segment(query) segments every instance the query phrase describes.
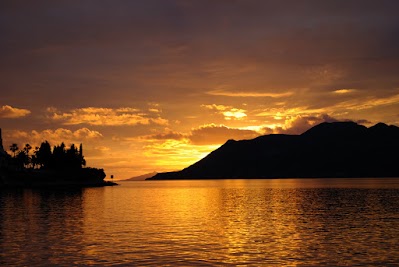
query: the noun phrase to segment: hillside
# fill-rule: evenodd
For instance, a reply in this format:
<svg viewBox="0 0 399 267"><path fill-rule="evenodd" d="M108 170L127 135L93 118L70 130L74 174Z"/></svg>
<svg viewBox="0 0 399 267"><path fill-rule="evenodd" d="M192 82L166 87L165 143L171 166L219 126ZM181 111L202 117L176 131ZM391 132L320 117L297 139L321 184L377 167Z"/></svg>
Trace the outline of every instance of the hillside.
<svg viewBox="0 0 399 267"><path fill-rule="evenodd" d="M379 123L369 128L352 122L336 122L332 123L322 123L312 128L300 135L267 135L258 137L254 139L237 141L230 140L201 160L186 168L177 172L160 173L148 179L154 180L177 179L211 179L234 178L289 178L322 177L399 177L399 161L397 156L399 149L399 127Z"/></svg>
<svg viewBox="0 0 399 267"><path fill-rule="evenodd" d="M138 176L133 177L123 180L124 181L143 181L147 179L148 178L155 176L158 173L156 172L153 172L145 174Z"/></svg>

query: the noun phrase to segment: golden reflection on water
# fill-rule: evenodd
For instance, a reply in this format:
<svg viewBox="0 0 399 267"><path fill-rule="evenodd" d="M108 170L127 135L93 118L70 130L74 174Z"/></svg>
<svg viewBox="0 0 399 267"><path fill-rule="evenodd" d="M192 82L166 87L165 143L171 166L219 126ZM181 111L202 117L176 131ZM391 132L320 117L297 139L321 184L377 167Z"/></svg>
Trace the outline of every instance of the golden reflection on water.
<svg viewBox="0 0 399 267"><path fill-rule="evenodd" d="M0 265L20 265L41 266L45 263L57 265L147 265L151 266L168 265L178 266L205 265L248 265L252 266L267 265L275 266L286 265L386 265L399 263L399 252L395 249L399 239L399 181L385 180L379 183L374 180L360 180L355 183L350 180L314 180L250 180L131 182L118 187L100 188L91 188L69 192L57 191L26 190L15 192L0 192Z"/></svg>

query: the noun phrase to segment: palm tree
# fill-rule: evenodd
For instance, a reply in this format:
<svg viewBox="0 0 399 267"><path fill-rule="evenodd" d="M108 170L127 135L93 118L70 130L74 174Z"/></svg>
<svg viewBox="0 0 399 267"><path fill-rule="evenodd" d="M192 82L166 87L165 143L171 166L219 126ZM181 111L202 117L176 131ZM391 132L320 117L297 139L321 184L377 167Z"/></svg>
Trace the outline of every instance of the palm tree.
<svg viewBox="0 0 399 267"><path fill-rule="evenodd" d="M27 156L32 148L30 144L26 144L24 148L23 149L26 154Z"/></svg>
<svg viewBox="0 0 399 267"><path fill-rule="evenodd" d="M29 153L32 148L32 146L31 145L27 143L23 149L24 155L25 153L25 157L24 162L25 166L29 166L31 163L31 159L32 159L30 155L29 157Z"/></svg>
<svg viewBox="0 0 399 267"><path fill-rule="evenodd" d="M15 159L16 156L16 151L18 151L18 149L19 149L17 144L15 143L14 143L10 146L10 150L13 152L14 156Z"/></svg>

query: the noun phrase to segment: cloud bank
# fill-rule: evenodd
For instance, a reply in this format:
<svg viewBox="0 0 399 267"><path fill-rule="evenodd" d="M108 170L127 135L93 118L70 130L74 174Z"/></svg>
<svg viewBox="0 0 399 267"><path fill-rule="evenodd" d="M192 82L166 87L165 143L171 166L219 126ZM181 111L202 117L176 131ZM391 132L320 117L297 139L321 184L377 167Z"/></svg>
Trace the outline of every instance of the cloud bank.
<svg viewBox="0 0 399 267"><path fill-rule="evenodd" d="M16 108L8 105L3 105L5 106L0 107L0 118L11 118L11 119L15 118L19 118L27 116L32 113L31 112L31 111L27 109Z"/></svg>
<svg viewBox="0 0 399 267"><path fill-rule="evenodd" d="M157 115L159 112L152 109L148 115L138 109L126 107L113 109L111 108L104 108L88 107L84 108L74 109L68 112L59 113L57 110L49 109L50 114L48 116L53 120L61 123L65 125L72 125L85 124L99 126L123 126L146 125L150 124L167 125L169 120L164 119Z"/></svg>

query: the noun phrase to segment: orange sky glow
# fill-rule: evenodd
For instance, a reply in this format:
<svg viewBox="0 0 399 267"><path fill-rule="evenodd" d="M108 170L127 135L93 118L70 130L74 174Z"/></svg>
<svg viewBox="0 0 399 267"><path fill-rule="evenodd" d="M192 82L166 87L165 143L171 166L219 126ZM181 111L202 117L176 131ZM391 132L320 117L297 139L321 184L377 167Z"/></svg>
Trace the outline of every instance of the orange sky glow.
<svg viewBox="0 0 399 267"><path fill-rule="evenodd" d="M107 174L122 179L146 173L179 170L197 161L230 139L248 139L271 133L298 134L323 121L350 120L369 126L381 121L399 126L399 18L396 14L399 6L397 1L363 1L360 7L358 1L206 1L153 0L149 1L88 1L84 3L69 1L50 1L21 3L13 1L0 4L1 33L0 48L0 125L3 131L4 147L16 142L21 147L26 143L37 146L46 139L53 145L63 142L67 145L83 143L85 157L89 166L104 168Z"/></svg>

